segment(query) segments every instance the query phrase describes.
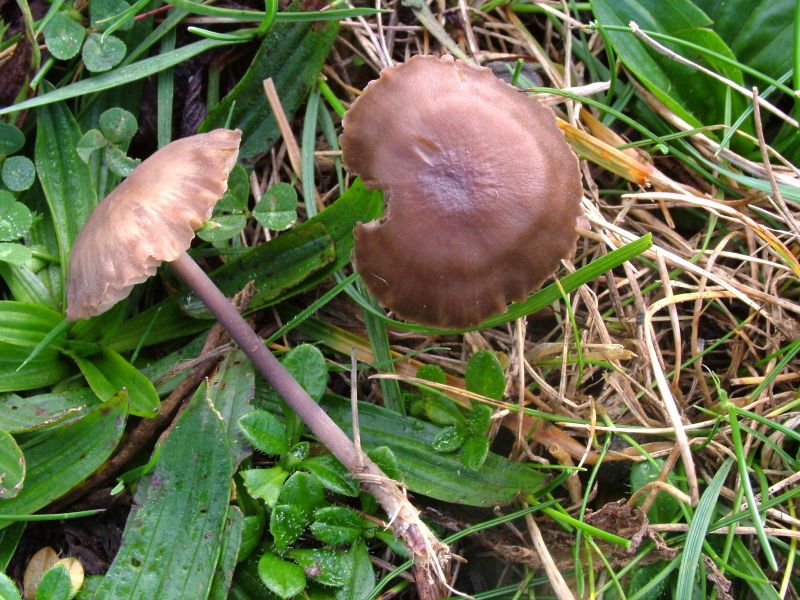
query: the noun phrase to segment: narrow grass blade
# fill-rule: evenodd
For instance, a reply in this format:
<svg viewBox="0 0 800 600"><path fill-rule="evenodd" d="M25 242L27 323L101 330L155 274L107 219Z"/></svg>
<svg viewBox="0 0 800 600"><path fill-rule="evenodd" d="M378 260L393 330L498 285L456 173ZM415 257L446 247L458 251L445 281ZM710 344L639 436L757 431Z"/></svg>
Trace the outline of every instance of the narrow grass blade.
<svg viewBox="0 0 800 600"><path fill-rule="evenodd" d="M695 575L700 565L699 561L703 544L708 531L708 526L713 516L721 489L733 463L732 459L728 459L718 471L713 479L702 495L689 528L681 559L675 598L691 598L693 593Z"/></svg>

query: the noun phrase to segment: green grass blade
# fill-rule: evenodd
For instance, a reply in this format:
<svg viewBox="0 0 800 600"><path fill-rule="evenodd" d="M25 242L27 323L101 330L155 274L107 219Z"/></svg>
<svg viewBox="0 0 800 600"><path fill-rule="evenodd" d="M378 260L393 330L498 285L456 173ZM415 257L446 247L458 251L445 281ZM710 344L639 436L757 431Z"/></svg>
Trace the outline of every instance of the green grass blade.
<svg viewBox="0 0 800 600"><path fill-rule="evenodd" d="M703 493L689 528L681 559L675 598L691 598L693 593L695 576L698 570L701 551L708 531L708 527L715 510L721 489L733 463L732 459L728 459L718 471L709 485Z"/></svg>
<svg viewBox="0 0 800 600"><path fill-rule="evenodd" d="M224 42L213 40L202 40L179 48L166 54L157 55L140 61L51 91L34 98L0 109L0 115L8 114L55 103L61 101L107 90L153 75L183 62L210 49L230 44L232 42Z"/></svg>

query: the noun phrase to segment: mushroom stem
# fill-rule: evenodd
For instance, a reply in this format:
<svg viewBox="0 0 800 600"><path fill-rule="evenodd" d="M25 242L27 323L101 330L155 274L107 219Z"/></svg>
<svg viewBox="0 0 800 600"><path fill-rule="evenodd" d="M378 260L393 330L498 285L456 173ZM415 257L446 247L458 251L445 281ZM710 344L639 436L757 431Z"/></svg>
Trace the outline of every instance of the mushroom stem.
<svg viewBox="0 0 800 600"><path fill-rule="evenodd" d="M419 519L418 512L410 503L396 482L385 475L379 467L365 455L361 455L351 440L342 430L307 393L286 369L272 354L236 309L192 258L185 252L169 264L174 272L196 293L253 363L261 374L283 398L295 413L302 419L312 432L357 479L366 491L376 498L389 516L395 533L401 537L413 555L436 570L441 559L447 555L447 547L436 538Z"/></svg>

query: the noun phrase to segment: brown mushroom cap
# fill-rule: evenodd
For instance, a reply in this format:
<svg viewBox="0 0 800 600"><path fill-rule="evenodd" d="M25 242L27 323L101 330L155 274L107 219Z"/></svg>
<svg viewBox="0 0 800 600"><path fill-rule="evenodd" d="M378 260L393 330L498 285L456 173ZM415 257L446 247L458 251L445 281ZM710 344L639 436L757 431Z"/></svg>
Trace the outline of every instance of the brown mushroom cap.
<svg viewBox="0 0 800 600"><path fill-rule="evenodd" d="M218 130L181 139L168 144L141 163L128 177L99 204L77 237L70 258L67 295L67 319L71 321L91 317L103 312L127 296L135 284L143 282L155 273L161 262L174 260L189 248L196 229L211 216L214 205L226 191L228 175L237 160L241 131Z"/></svg>
<svg viewBox="0 0 800 600"><path fill-rule="evenodd" d="M346 168L360 176L367 187L384 189L387 206L383 219L356 226L355 265L369 289L382 304L406 319L433 326L461 328L476 325L492 314L504 311L509 302L522 300L558 267L560 260L574 252L582 186L577 158L567 145L551 111L517 89L497 79L490 70L454 61L452 57L415 56L409 62L382 70L379 79L371 82L345 115L340 143Z"/></svg>

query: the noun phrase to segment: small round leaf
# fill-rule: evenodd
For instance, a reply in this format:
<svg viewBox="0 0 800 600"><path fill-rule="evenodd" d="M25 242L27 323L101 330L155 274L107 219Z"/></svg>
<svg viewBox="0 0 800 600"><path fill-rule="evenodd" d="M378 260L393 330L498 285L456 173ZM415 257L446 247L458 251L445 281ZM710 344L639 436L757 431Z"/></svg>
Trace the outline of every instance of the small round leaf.
<svg viewBox="0 0 800 600"><path fill-rule="evenodd" d="M202 229L197 232L197 236L203 240L212 243L225 241L237 235L242 231L246 224L247 220L244 215L221 215L205 223Z"/></svg>
<svg viewBox="0 0 800 600"><path fill-rule="evenodd" d="M12 243L0 243L0 262L4 262L18 266L25 264L32 258L32 253L30 249L22 244Z"/></svg>
<svg viewBox="0 0 800 600"><path fill-rule="evenodd" d="M91 129L84 134L79 141L76 147L76 151L83 162L88 163L93 152L101 148L107 144L107 140L100 130L96 129Z"/></svg>
<svg viewBox="0 0 800 600"><path fill-rule="evenodd" d="M101 34L91 33L83 47L82 56L87 69L92 72L102 72L107 71L117 65L124 59L127 49L125 43L118 38L112 35L108 35L104 38Z"/></svg>
<svg viewBox="0 0 800 600"><path fill-rule="evenodd" d="M93 29L103 31L114 25L123 14L131 8L131 5L123 0L92 0L89 3L90 22ZM128 30L134 25L134 19L132 13L124 18L124 22L119 28L124 31Z"/></svg>
<svg viewBox="0 0 800 600"><path fill-rule="evenodd" d="M118 146L106 146L104 156L106 164L112 172L121 177L126 177L130 175L136 167L141 163L141 159L135 159L128 157Z"/></svg>
<svg viewBox="0 0 800 600"><path fill-rule="evenodd" d="M24 145L25 141L25 137L22 131L13 125L0 121L0 155L7 156L20 150Z"/></svg>
<svg viewBox="0 0 800 600"><path fill-rule="evenodd" d="M85 29L78 23L63 13L59 12L49 21L44 30L45 42L50 52L56 59L63 60L71 59L79 53L85 34Z"/></svg>
<svg viewBox="0 0 800 600"><path fill-rule="evenodd" d="M127 110L118 107L114 107L105 111L100 115L99 122L100 129L105 137L113 143L124 143L131 139L136 133L138 129L137 121L135 116Z"/></svg>
<svg viewBox="0 0 800 600"><path fill-rule="evenodd" d="M29 189L33 184L36 175L34 163L28 158L24 156L13 156L5 160L2 169L2 178L3 182L10 190L18 192Z"/></svg>
<svg viewBox="0 0 800 600"><path fill-rule="evenodd" d="M4 600L21 600L20 594L14 582L8 576L3 573L0 573L0 597Z"/></svg>
<svg viewBox="0 0 800 600"><path fill-rule="evenodd" d="M214 209L214 214L229 213L243 213L247 208L250 189L249 179L246 171L242 166L237 164L231 171L228 178L228 187L224 195L217 203Z"/></svg>
<svg viewBox="0 0 800 600"><path fill-rule="evenodd" d="M32 223L32 215L27 206L16 201L11 193L4 191L0 191L0 242L5 241L11 241L19 238L26 234Z"/></svg>
<svg viewBox="0 0 800 600"><path fill-rule="evenodd" d="M293 225L297 218L296 208L298 203L295 189L287 183L277 183L268 189L256 206L253 212L254 218L265 227L272 230L279 231L287 229Z"/></svg>
<svg viewBox="0 0 800 600"><path fill-rule="evenodd" d="M264 552L258 563L258 575L266 587L281 598L286 599L300 594L306 588L306 579L304 570L301 566L283 559L269 552Z"/></svg>

